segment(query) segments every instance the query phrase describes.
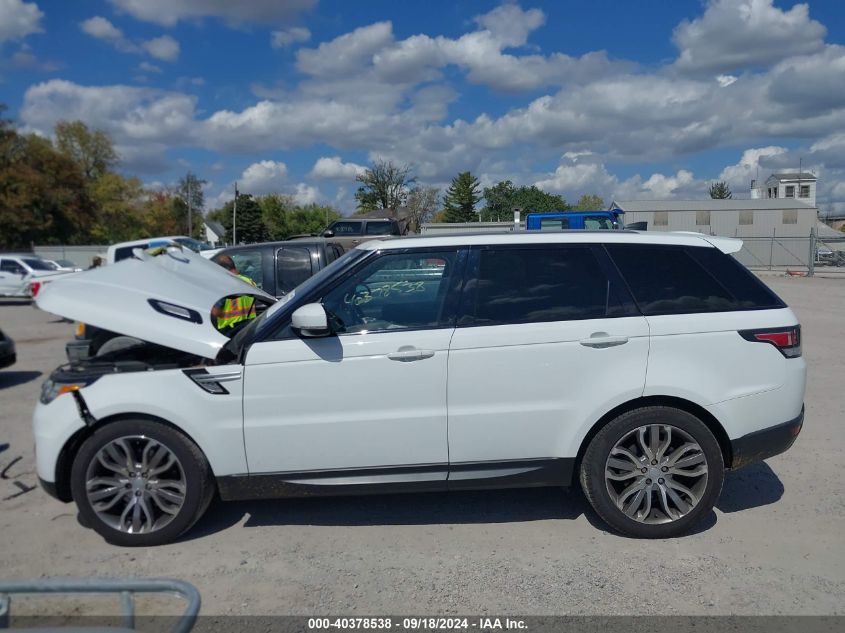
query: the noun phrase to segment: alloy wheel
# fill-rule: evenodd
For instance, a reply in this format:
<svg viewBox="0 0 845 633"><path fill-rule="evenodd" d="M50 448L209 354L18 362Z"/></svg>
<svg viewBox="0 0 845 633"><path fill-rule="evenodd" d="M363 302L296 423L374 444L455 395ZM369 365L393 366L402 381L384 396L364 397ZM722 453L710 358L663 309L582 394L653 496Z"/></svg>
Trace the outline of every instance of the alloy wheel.
<svg viewBox="0 0 845 633"><path fill-rule="evenodd" d="M704 451L690 434L675 426L663 424L650 424L633 429L622 436L611 449L605 465L605 483L611 499L618 509L629 518L640 523L653 524L667 523L678 520L694 509L704 495L708 478L708 464Z"/></svg>
<svg viewBox="0 0 845 633"><path fill-rule="evenodd" d="M141 435L122 436L110 441L99 450L87 467L85 488L88 501L99 519L113 529L132 534L149 533L162 529L176 517L185 503L186 491L186 477L181 463L172 450L157 440Z"/></svg>

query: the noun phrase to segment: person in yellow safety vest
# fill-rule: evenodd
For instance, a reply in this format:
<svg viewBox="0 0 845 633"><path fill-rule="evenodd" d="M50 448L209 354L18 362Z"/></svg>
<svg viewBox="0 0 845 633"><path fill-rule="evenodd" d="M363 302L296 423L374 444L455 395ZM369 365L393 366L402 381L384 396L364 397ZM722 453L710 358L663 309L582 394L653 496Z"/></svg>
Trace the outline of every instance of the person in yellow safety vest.
<svg viewBox="0 0 845 633"><path fill-rule="evenodd" d="M224 331L238 324L256 317L254 296L242 295L232 298L228 298L223 301L222 307L215 305L212 310L212 316L216 318L218 330ZM227 255L222 255L214 260L221 266L237 277L253 286L258 286L255 282L247 276L240 274L232 258Z"/></svg>

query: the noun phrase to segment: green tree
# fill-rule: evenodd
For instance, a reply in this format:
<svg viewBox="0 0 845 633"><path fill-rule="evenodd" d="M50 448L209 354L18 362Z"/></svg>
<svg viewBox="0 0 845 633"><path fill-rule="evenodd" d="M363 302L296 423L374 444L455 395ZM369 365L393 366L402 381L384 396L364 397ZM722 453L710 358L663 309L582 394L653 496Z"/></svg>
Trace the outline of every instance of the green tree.
<svg viewBox="0 0 845 633"><path fill-rule="evenodd" d="M126 178L116 173L104 172L88 186L90 195L96 209L96 214L91 231L91 238L97 243L107 243L137 239L144 237L143 214L143 192L141 182L136 178Z"/></svg>
<svg viewBox="0 0 845 633"><path fill-rule="evenodd" d="M284 240L294 235L311 234L320 234L329 223L340 217L338 213L330 207L313 204L307 205L297 205L292 196L279 194L270 194L256 199L262 210L262 218L268 233L268 240Z"/></svg>
<svg viewBox="0 0 845 633"><path fill-rule="evenodd" d="M411 168L408 164L397 165L390 161L377 159L372 166L363 173L355 177L361 184L355 194L358 205L358 212L366 213L378 209L396 209L405 204L409 188L417 179L411 175Z"/></svg>
<svg viewBox="0 0 845 633"><path fill-rule="evenodd" d="M443 203L445 215L445 221L450 223L478 221L478 216L475 211L475 206L481 198L479 180L467 171L458 174L452 181L444 196Z"/></svg>
<svg viewBox="0 0 845 633"><path fill-rule="evenodd" d="M498 182L495 186L484 189L483 194L486 204L480 215L482 221L508 221L512 219L514 208L519 208L523 217L530 212L546 212L571 210L571 208L562 196L545 192L534 185L515 187L510 180Z"/></svg>
<svg viewBox="0 0 845 633"><path fill-rule="evenodd" d="M408 230L413 233L419 233L421 224L432 221L438 207L439 189L435 187L416 187L410 191L408 197L405 209L407 214Z"/></svg>
<svg viewBox="0 0 845 633"><path fill-rule="evenodd" d="M711 199L732 199L732 193L728 185L725 181L719 181L710 185L709 192Z"/></svg>
<svg viewBox="0 0 845 633"><path fill-rule="evenodd" d="M605 203L602 197L594 194L583 194L571 209L575 211L580 211L605 210Z"/></svg>
<svg viewBox="0 0 845 633"><path fill-rule="evenodd" d="M110 138L105 132L98 130L91 131L84 122L78 121L59 121L55 127L56 144L59 151L67 155L80 166L86 179L90 182L112 169L117 163L118 157Z"/></svg>
<svg viewBox="0 0 845 633"><path fill-rule="evenodd" d="M262 208L252 195L239 193L237 199L237 216L236 220L237 244L267 241L267 230L262 217ZM209 219L215 220L221 223L226 230L225 240L230 243L234 243L233 234L233 214L234 200L226 203L220 208L208 214Z"/></svg>

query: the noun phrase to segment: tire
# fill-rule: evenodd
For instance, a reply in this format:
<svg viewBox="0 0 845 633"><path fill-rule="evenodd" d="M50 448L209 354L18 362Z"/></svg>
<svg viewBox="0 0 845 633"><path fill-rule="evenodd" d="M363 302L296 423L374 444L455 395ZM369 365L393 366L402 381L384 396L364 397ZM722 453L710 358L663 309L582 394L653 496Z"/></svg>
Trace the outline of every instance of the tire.
<svg viewBox="0 0 845 633"><path fill-rule="evenodd" d="M215 490L212 473L206 459L198 447L182 433L162 423L143 419L127 419L104 424L84 441L74 459L71 471L71 491L84 525L91 527L110 543L122 546L152 546L171 542L191 528L207 509ZM130 468L128 454L132 455Z"/></svg>
<svg viewBox="0 0 845 633"><path fill-rule="evenodd" d="M612 420L593 437L584 453L580 467L581 486L589 502L599 516L614 530L625 535L640 538L668 538L684 534L712 510L720 494L724 478L724 461L717 439L702 421L690 413L669 407L653 406L629 411ZM652 436L653 429L657 429L656 443Z"/></svg>
<svg viewBox="0 0 845 633"><path fill-rule="evenodd" d="M101 344L94 354L96 356L100 356L108 354L112 352L126 349L145 343L142 340L132 337L120 335L115 335L114 337L110 338Z"/></svg>
<svg viewBox="0 0 845 633"><path fill-rule="evenodd" d="M89 356L92 357L100 353L100 349L109 341L119 335L113 332L105 330L99 330L92 338L89 347Z"/></svg>

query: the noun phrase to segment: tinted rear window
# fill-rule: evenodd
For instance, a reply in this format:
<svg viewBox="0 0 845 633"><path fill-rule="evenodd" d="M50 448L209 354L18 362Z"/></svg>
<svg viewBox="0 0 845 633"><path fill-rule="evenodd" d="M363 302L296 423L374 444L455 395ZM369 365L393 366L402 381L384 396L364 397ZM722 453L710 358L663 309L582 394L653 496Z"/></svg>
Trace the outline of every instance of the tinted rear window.
<svg viewBox="0 0 845 633"><path fill-rule="evenodd" d="M390 222L378 222L368 221L366 227L366 235L389 235L393 233L393 224Z"/></svg>
<svg viewBox="0 0 845 633"><path fill-rule="evenodd" d="M310 249L303 247L285 247L278 250L276 255L277 275L277 281L276 296L281 296L287 293L312 276L312 259Z"/></svg>
<svg viewBox="0 0 845 633"><path fill-rule="evenodd" d="M491 325L588 319L621 315L621 307L608 279L590 248L570 247L554 247L537 249L482 249L474 303L461 320L461 325Z"/></svg>
<svg viewBox="0 0 845 633"><path fill-rule="evenodd" d="M738 262L713 247L683 247L652 245L646 246L623 244L606 247L627 282L640 310L646 315L716 312L783 307L783 303Z"/></svg>

